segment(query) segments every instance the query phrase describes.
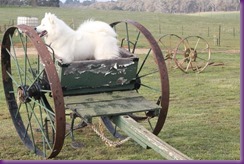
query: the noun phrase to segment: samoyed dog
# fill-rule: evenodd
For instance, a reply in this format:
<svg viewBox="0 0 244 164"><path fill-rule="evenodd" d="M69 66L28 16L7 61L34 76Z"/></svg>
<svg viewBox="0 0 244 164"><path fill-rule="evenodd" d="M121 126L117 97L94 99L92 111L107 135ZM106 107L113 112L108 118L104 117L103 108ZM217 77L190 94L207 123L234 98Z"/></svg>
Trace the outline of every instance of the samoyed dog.
<svg viewBox="0 0 244 164"><path fill-rule="evenodd" d="M76 30L71 29L67 24L52 13L45 13L45 15L41 22L41 24L35 28L35 29L39 35L44 37L45 43L51 47L54 51L56 58L62 62L63 64L67 64L73 61L88 60L93 59L97 60L104 59L111 59L119 57L119 48L117 44L117 38L116 40L117 35L113 29L109 24L100 21L88 20L81 24L79 28Z"/></svg>

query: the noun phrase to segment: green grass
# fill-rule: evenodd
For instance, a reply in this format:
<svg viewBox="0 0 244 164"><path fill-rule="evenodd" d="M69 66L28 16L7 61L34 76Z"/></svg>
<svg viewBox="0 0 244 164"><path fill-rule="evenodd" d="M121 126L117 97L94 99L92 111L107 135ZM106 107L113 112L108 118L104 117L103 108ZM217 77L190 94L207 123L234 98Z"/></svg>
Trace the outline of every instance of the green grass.
<svg viewBox="0 0 244 164"><path fill-rule="evenodd" d="M17 16L30 16L37 17L40 21L43 17L45 12L50 12L55 13L58 17L62 19L69 25L76 27L78 27L80 23L87 19L92 18L97 20L101 20L110 23L126 19L131 19L139 22L149 29L155 37L157 39L166 34L170 34L171 33L179 35L181 37L185 37L193 35L199 35L206 39L210 44L212 49L219 50L239 50L240 44L240 12L225 12L221 14L219 13L197 14L199 13L193 15L167 14L140 12L113 11L93 10L83 9L79 9L75 8L71 10L70 8L35 8L27 7L11 8L5 7L7 8L0 8L0 25L8 24L11 19L17 22ZM214 36L218 37L220 24L222 29L221 32L221 47L214 45ZM233 30L236 32L234 37Z"/></svg>
<svg viewBox="0 0 244 164"><path fill-rule="evenodd" d="M168 116L164 127L158 137L165 141L191 158L197 160L240 160L240 53L233 53L233 50L240 50L240 21L240 17L239 13L199 15L201 14L189 15L172 15L153 13L127 12L117 11L101 11L93 10L46 8L0 8L0 25L6 23L11 19L15 19L19 16L35 16L41 19L45 12L51 11L63 19L70 25L74 19L76 27L83 20L93 17L95 19L110 22L126 19L133 19L143 24L152 32L156 39L164 34L173 33L182 36L182 25L183 27L183 36L194 35L201 35L208 40L213 51L211 57L211 61L216 62L224 62L223 66L209 66L200 74L191 73L185 74L178 69L168 68L170 84L170 104ZM81 149L74 149L70 146L71 142L70 137L66 138L64 146L61 152L55 159L60 160L160 160L164 159L161 156L152 150L145 150L131 140L117 148L108 147L103 142L90 128L86 128L76 132L76 139L84 143L85 147ZM9 160L28 159L40 160L41 158L35 155L25 148L18 137L9 114L3 93L3 87L0 82L0 103L1 107L0 118L1 123L0 132L0 159ZM218 32L219 24L223 29L223 40L220 47L213 45L212 39L212 35ZM237 33L235 37L231 34L234 27ZM211 30L210 35L207 37L207 32L208 26ZM161 27L161 34L159 31L159 23Z"/></svg>
<svg viewBox="0 0 244 164"><path fill-rule="evenodd" d="M239 159L240 143L239 145L240 137L240 82L239 55L213 54L213 61L217 62L221 61L226 65L216 67L208 66L206 70L199 74L182 74L173 69L170 73L171 97L170 106L170 110L165 130L162 134L171 145L179 144L181 150L187 152L188 155L194 159L200 159L217 160L221 159L225 160L230 159ZM233 147L233 150L227 150L226 147ZM186 141L190 141L187 144Z"/></svg>

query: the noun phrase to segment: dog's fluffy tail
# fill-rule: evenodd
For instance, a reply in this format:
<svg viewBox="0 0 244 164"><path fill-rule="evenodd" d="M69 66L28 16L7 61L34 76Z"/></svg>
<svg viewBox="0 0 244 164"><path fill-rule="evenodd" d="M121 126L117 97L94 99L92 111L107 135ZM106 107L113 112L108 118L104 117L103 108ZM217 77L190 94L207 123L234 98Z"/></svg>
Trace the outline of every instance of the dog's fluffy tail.
<svg viewBox="0 0 244 164"><path fill-rule="evenodd" d="M117 35L113 28L108 24L104 22L91 20L87 20L82 24L80 26L77 30L77 32L81 34L80 36L81 38L79 39L82 39L82 37L91 39L90 42L94 42L95 43L94 50L94 58L98 60L101 59L107 59L118 58L119 56L119 49L117 43Z"/></svg>
<svg viewBox="0 0 244 164"><path fill-rule="evenodd" d="M84 21L77 30L78 31L88 33L86 32L93 33L102 33L100 34L104 33L105 35L109 35L113 37L116 37L117 35L113 29L110 25L104 22L99 21L95 21L91 19Z"/></svg>
<svg viewBox="0 0 244 164"><path fill-rule="evenodd" d="M113 37L109 36L110 37L103 37L99 39L101 39L97 45L97 47L96 47L94 55L95 59L99 60L102 59L113 59L118 58L120 57L119 52L119 48L117 44L117 39Z"/></svg>

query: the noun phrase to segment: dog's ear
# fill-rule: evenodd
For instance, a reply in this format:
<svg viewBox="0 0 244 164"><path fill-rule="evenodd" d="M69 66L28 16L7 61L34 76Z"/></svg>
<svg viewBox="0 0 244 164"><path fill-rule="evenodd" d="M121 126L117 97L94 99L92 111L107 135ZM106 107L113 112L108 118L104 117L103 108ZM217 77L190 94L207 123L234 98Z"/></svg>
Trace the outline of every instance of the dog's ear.
<svg viewBox="0 0 244 164"><path fill-rule="evenodd" d="M56 19L56 16L54 14L48 13L47 12L47 17L51 24L54 24Z"/></svg>
<svg viewBox="0 0 244 164"><path fill-rule="evenodd" d="M46 11L45 16L46 17L48 17L50 15L50 11L48 14Z"/></svg>

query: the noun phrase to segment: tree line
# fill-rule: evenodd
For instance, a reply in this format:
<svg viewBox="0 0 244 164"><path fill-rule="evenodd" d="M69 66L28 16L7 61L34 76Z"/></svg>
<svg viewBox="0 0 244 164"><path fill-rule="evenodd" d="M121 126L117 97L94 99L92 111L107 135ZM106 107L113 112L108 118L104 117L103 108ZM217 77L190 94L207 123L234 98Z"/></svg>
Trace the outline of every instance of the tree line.
<svg viewBox="0 0 244 164"><path fill-rule="evenodd" d="M57 7L61 6L58 4L60 3L59 0L0 0L0 6L44 6Z"/></svg>
<svg viewBox="0 0 244 164"><path fill-rule="evenodd" d="M110 10L117 10L136 11L156 12L167 13L191 13L198 12L219 11L239 11L240 9L240 0L135 0L118 0L113 2L99 3L94 3L89 6L89 7L97 9Z"/></svg>
<svg viewBox="0 0 244 164"><path fill-rule="evenodd" d="M149 12L172 13L192 13L197 12L220 11L240 11L240 0L116 0L118 1L112 0L108 2L98 2L95 0L83 0L82 2L79 0L67 0L63 3L58 0L0 0L0 6L9 5L9 6L13 5L18 6L50 6L59 7L60 5L63 7L67 6L72 7L91 8L95 9L108 10L117 10L134 11Z"/></svg>

